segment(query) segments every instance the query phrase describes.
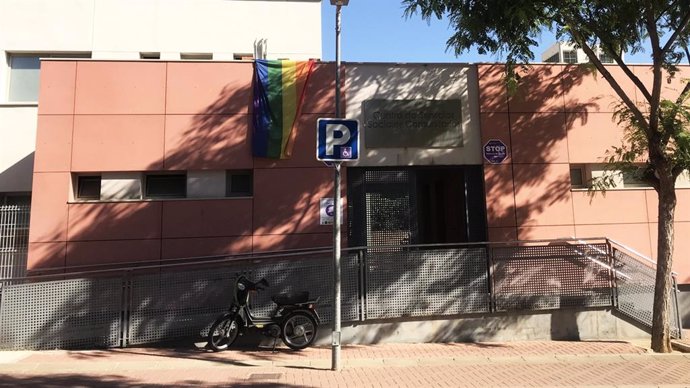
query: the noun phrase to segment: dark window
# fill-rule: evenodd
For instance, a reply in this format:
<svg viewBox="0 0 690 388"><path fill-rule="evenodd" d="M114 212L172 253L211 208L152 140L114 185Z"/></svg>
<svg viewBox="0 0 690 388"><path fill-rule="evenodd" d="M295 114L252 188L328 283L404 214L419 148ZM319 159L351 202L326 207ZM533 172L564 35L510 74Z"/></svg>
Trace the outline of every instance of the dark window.
<svg viewBox="0 0 690 388"><path fill-rule="evenodd" d="M173 198L186 198L186 174L163 174L159 175L146 175L146 184L145 197L154 199Z"/></svg>
<svg viewBox="0 0 690 388"><path fill-rule="evenodd" d="M77 199L88 200L100 200L101 182L101 176L79 176L78 178Z"/></svg>
<svg viewBox="0 0 690 388"><path fill-rule="evenodd" d="M252 196L253 192L253 177L251 171L227 171L226 188L226 195L229 197L237 197Z"/></svg>
<svg viewBox="0 0 690 388"><path fill-rule="evenodd" d="M140 54L140 58L142 59L155 60L160 59L160 52L141 52Z"/></svg>
<svg viewBox="0 0 690 388"><path fill-rule="evenodd" d="M212 60L213 58L213 54L211 53L181 53L180 55L182 60Z"/></svg>
<svg viewBox="0 0 690 388"><path fill-rule="evenodd" d="M570 174L571 184L572 188L581 188L585 187L584 182L584 172L582 167L571 167L570 170Z"/></svg>

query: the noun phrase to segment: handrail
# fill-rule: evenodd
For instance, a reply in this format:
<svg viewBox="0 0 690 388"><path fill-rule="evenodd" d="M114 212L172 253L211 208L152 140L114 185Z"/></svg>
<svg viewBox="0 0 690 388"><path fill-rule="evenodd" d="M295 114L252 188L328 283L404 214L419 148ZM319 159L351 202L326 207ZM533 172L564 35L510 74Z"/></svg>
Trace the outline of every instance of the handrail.
<svg viewBox="0 0 690 388"><path fill-rule="evenodd" d="M650 258L643 254L630 247L615 240L611 239L606 239L610 242L618 246L623 248L629 252L634 254L638 256L638 258L643 259L640 261L643 261L649 264L654 268L656 268L657 264L657 263ZM672 270L671 275L674 276L678 276L678 273Z"/></svg>
<svg viewBox="0 0 690 388"><path fill-rule="evenodd" d="M77 269L78 271L68 272L45 273L23 277L2 279L0 283L18 281L83 277L93 275L114 274L145 270L171 268L190 266L228 263L246 261L283 259L308 254L332 253L332 247L317 247L300 249L271 251L256 253L252 252L235 254L168 259L151 261L93 264L67 267L39 269L30 272L36 272L65 271L71 269ZM402 249L407 250L425 248L497 246L514 246L526 244L579 242L600 240L606 241L606 237L576 238L563 239L521 240L502 242L441 243L431 244L397 245L363 246L344 248L342 252L355 252L372 249ZM129 266L114 268L103 268L117 265L130 264ZM93 270L80 270L78 269L101 268Z"/></svg>

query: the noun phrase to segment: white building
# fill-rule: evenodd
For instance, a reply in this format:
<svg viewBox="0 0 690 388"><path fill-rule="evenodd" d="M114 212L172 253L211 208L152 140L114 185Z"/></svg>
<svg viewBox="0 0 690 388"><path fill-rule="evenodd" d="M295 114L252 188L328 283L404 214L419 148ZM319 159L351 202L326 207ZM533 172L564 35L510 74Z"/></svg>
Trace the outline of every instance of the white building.
<svg viewBox="0 0 690 388"><path fill-rule="evenodd" d="M36 134L40 57L75 57L120 60L241 60L256 56L272 59L285 58L296 59L321 58L321 0L0 0L0 205L27 201L31 188Z"/></svg>
<svg viewBox="0 0 690 388"><path fill-rule="evenodd" d="M572 43L566 42L556 42L549 47L542 53L541 58L542 62L549 63L585 63L589 62L589 59L583 50L575 47ZM594 50L602 63L614 63L613 58L606 54L600 49L597 46Z"/></svg>

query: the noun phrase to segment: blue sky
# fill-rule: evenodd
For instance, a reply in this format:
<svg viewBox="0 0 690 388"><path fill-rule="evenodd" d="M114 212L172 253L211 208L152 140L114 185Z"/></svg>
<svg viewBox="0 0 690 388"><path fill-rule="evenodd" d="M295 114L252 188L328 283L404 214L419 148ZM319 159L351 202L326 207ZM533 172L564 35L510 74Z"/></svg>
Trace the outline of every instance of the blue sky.
<svg viewBox="0 0 690 388"><path fill-rule="evenodd" d="M502 58L491 55L480 55L474 50L457 57L451 52L446 52L446 42L451 33L446 20L434 20L428 23L417 15L407 19L403 15L403 9L400 0L351 0L349 5L342 8L341 60L353 62L458 62L493 62L502 61ZM335 60L335 7L327 0L323 0L322 8L323 60ZM547 31L542 35L540 45L534 48L535 60L540 60L541 53L555 41L553 34ZM634 56L626 56L627 63L649 63L648 54L640 53Z"/></svg>

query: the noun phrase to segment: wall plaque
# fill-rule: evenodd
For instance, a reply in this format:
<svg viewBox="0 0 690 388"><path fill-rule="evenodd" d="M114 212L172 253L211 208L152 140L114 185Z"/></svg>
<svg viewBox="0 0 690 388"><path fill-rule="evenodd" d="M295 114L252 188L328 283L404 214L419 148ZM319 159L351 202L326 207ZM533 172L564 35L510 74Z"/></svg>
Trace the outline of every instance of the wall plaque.
<svg viewBox="0 0 690 388"><path fill-rule="evenodd" d="M421 99L409 100L395 100L374 99L363 102L364 132L366 148L405 148L409 147L430 148L446 148L463 147L463 137L461 121L461 103L460 99L450 100L425 100Z"/></svg>

